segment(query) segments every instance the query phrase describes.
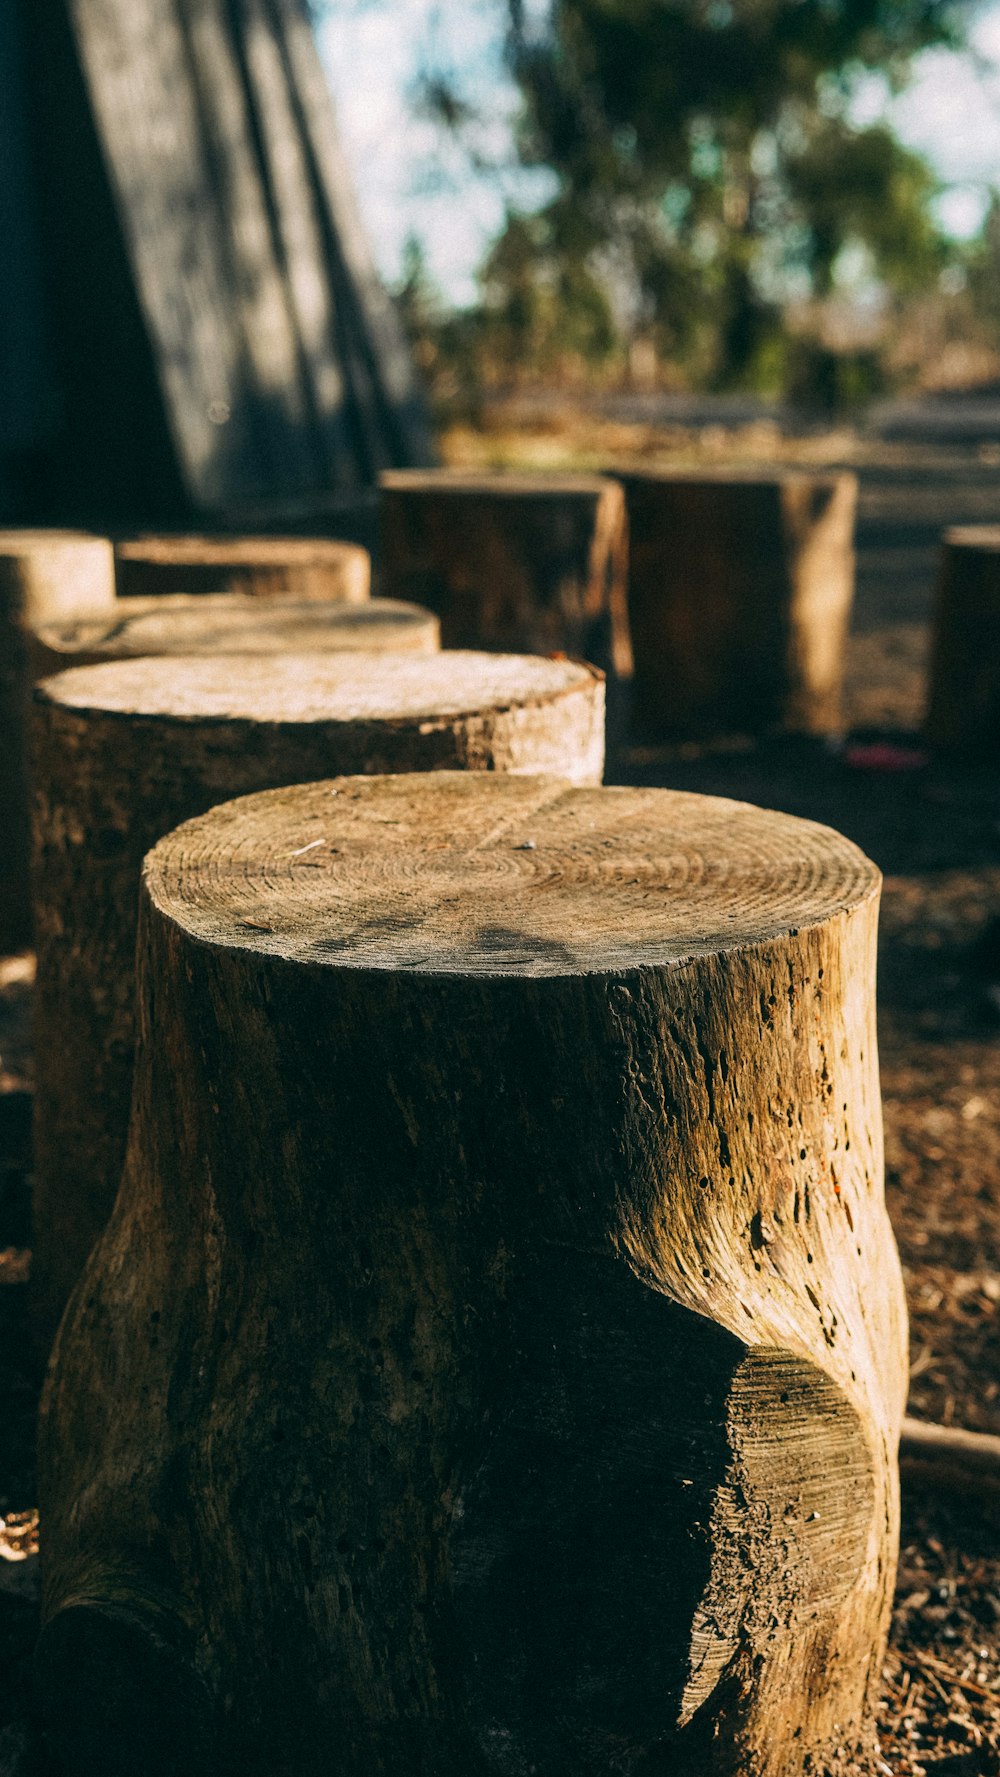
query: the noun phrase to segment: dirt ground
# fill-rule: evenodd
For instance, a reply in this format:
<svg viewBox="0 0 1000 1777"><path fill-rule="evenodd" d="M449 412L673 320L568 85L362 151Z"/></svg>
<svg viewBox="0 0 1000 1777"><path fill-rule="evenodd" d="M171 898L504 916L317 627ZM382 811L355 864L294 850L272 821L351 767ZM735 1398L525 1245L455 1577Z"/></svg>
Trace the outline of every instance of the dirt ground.
<svg viewBox="0 0 1000 1777"><path fill-rule="evenodd" d="M995 440L891 441L843 433L788 439L775 427L674 429L591 420L568 428L506 417L476 435L454 428L444 442L452 461L535 464L777 459L845 463L861 474L857 602L848 671L848 744L728 742L709 749L640 749L619 742L609 762L608 781L659 784L734 796L824 821L851 835L885 872L880 969L880 1042L886 1125L887 1195L906 1274L912 1329L911 1413L1000 1434L1000 995L1000 942L990 939L989 922L1000 915L1000 781L993 772L947 769L924 758L920 736L929 618L939 532L948 523L1000 520L1000 417ZM989 1510L911 1490L906 1496L900 1574L880 1722L882 1757L870 1777L1000 1777L1000 1499ZM29 965L13 960L0 967L0 1515L33 1504L32 1431L35 1391L26 1358L22 1249L28 1244L29 1079L25 1016L30 994ZM27 1737L30 1648L36 1614L34 1562L0 1563L0 1777L43 1777L45 1752ZM875 738L889 740L895 752L867 748Z"/></svg>

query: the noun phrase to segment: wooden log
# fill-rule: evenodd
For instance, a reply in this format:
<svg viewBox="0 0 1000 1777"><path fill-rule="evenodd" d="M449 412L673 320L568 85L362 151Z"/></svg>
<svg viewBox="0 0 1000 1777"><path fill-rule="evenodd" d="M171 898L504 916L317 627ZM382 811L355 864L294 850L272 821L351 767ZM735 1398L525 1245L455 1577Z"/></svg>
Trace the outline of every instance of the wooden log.
<svg viewBox="0 0 1000 1777"><path fill-rule="evenodd" d="M115 550L118 594L124 597L165 594L236 594L252 596L281 596L304 600L329 600L357 603L368 599L370 591L370 557L359 545L326 538L261 536L228 537L152 536L120 541Z"/></svg>
<svg viewBox="0 0 1000 1777"><path fill-rule="evenodd" d="M27 710L31 687L30 632L35 623L69 619L107 608L115 598L112 547L106 539L83 532L50 530L28 531L0 530L0 822L0 954L20 948L31 941L30 850L30 799L26 747Z"/></svg>
<svg viewBox="0 0 1000 1777"><path fill-rule="evenodd" d="M487 475L442 471L394 471L381 476L381 573L384 592L423 603L440 615L444 647L514 648L543 653L561 651L625 673L630 663L625 597L627 542L624 501L620 488L608 479L589 475Z"/></svg>
<svg viewBox="0 0 1000 1777"><path fill-rule="evenodd" d="M45 1344L114 1198L124 1154L132 1064L136 898L142 857L173 826L233 794L345 772L411 771L455 767L479 771L553 770L582 781L599 781L603 766L603 681L594 671L575 663L460 653L422 657L354 654L132 660L64 672L37 689L34 726L37 967L35 1030L36 1091L33 1285L40 1342Z"/></svg>
<svg viewBox="0 0 1000 1777"><path fill-rule="evenodd" d="M906 1417L903 1424L900 1446L900 1464L903 1478L942 1490L960 1493L987 1500L1000 1500L1000 1437Z"/></svg>
<svg viewBox="0 0 1000 1777"><path fill-rule="evenodd" d="M995 756L1000 750L1000 526L955 526L944 533L934 615L928 708L926 721L927 735L934 746L946 750Z"/></svg>
<svg viewBox="0 0 1000 1777"><path fill-rule="evenodd" d="M440 646L439 622L432 613L396 600L372 599L357 605L278 599L260 600L238 595L162 595L118 600L110 613L73 622L43 625L30 635L32 668L35 679L72 667L143 656L199 655L238 652L242 654L373 652L436 653Z"/></svg>
<svg viewBox="0 0 1000 1777"><path fill-rule="evenodd" d="M897 1558L897 1443L907 1382L904 1298L885 1202L873 1000L879 874L854 846L825 828L727 801L542 779L442 774L319 783L230 802L165 838L146 862L140 941L140 1039L128 1156L116 1210L61 1327L43 1417L40 1484L45 1538L41 1683L60 1748L100 1742L111 1695L150 1698L114 1769L134 1769L169 1729L179 1764L271 1777L514 1777L527 1772L762 1777L841 1771L869 1750Z"/></svg>
<svg viewBox="0 0 1000 1777"><path fill-rule="evenodd" d="M628 604L634 654L633 721L637 734L654 739L787 730L812 734L836 733L840 726L844 651L853 597L856 477L845 473L689 474L669 470L625 473L630 535Z"/></svg>

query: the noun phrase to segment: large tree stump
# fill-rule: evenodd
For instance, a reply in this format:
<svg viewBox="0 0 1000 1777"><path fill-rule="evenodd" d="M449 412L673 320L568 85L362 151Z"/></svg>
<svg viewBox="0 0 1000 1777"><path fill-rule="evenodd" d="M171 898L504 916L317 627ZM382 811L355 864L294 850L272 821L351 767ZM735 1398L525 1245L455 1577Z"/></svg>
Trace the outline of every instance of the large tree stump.
<svg viewBox="0 0 1000 1777"><path fill-rule="evenodd" d="M856 478L850 474L808 474L797 471L751 476L650 471L624 474L630 526L629 613L634 654L633 719L637 733L651 738L787 730L812 734L836 732L840 725L844 653L853 597Z"/></svg>
<svg viewBox="0 0 1000 1777"><path fill-rule="evenodd" d="M36 679L74 666L142 656L198 655L239 652L245 654L371 652L435 653L440 647L439 622L431 612L400 601L373 598L357 605L283 599L252 600L240 595L163 595L118 600L114 609L100 617L43 625L31 634L32 668Z"/></svg>
<svg viewBox="0 0 1000 1777"><path fill-rule="evenodd" d="M488 475L443 471L392 471L381 476L381 573L384 592L426 605L441 617L444 646L560 651L624 672L630 663L625 595L628 544L621 488L606 478L589 475Z"/></svg>
<svg viewBox="0 0 1000 1777"><path fill-rule="evenodd" d="M370 591L370 558L367 551L357 544L316 537L263 537L146 536L117 543L115 551L118 591L121 596L172 594L236 594L341 601L355 604L368 598Z"/></svg>
<svg viewBox="0 0 1000 1777"><path fill-rule="evenodd" d="M995 756L1000 750L1000 526L969 526L950 528L944 535L934 618L927 723L928 738L939 748Z"/></svg>
<svg viewBox="0 0 1000 1777"><path fill-rule="evenodd" d="M31 942L29 795L26 750L26 721L32 676L29 655L31 629L38 623L69 619L110 606L114 597L114 565L110 541L87 533L66 531L0 531L0 954Z"/></svg>
<svg viewBox="0 0 1000 1777"><path fill-rule="evenodd" d="M903 1293L884 1202L874 1006L878 871L829 829L739 804L664 792L443 774L308 785L233 802L168 836L147 860L142 920L140 1042L128 1159L114 1215L62 1324L44 1414L41 1449L45 1600L40 1679L72 1777L94 1747L102 1771L178 1769L288 1777L523 1777L523 1773L778 1777L843 1770L869 1742L893 1587L897 1530L896 1451L907 1379Z"/></svg>
<svg viewBox="0 0 1000 1777"><path fill-rule="evenodd" d="M418 771L444 767L484 771L554 770L579 781L599 781L603 765L603 681L592 670L575 663L455 653L417 658L400 655L300 656L143 659L69 671L43 683L36 694L34 738L37 965L35 1032L35 1227L33 1281L40 1338L46 1340L114 1199L124 1154L132 1066L136 903L141 859L155 841L181 821L234 794L346 772Z"/></svg>

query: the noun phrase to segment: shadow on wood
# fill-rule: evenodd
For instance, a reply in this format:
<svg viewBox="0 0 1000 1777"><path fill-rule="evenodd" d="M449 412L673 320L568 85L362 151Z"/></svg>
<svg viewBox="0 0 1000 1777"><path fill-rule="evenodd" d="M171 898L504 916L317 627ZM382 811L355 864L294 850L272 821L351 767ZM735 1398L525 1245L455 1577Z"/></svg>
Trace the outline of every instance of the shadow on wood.
<svg viewBox="0 0 1000 1777"><path fill-rule="evenodd" d="M44 1409L41 1449L47 1635L81 1589L179 1599L194 1671L215 1698L219 1772L294 1777L521 1777L532 1769L591 1777L798 1777L870 1754L898 1537L896 1452L907 1381L903 1288L885 1207L873 1004L879 873L829 829L729 802L651 791L575 787L553 779L444 773L299 786L229 803L166 837L146 862L141 918L139 1047L128 1157L115 1211L62 1324Z"/></svg>

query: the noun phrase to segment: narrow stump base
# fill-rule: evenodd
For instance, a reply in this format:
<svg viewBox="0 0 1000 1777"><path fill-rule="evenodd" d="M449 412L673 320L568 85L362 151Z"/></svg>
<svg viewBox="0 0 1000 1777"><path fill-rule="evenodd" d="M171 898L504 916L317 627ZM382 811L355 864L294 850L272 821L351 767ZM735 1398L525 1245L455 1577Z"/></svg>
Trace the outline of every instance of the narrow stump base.
<svg viewBox="0 0 1000 1777"><path fill-rule="evenodd" d="M893 1586L897 1530L896 1452L907 1378L903 1293L885 1206L873 1002L878 873L852 845L824 828L736 804L663 792L577 788L554 780L437 774L307 785L229 803L165 838L147 862L142 906L140 1038L128 1159L114 1214L62 1325L43 1414L44 1626L40 1678L73 1777L117 1708L106 1770L133 1773L170 1738L177 1767L262 1777L555 1777L792 1777L847 1769L869 1746Z"/></svg>
<svg viewBox="0 0 1000 1777"><path fill-rule="evenodd" d="M455 652L417 658L394 654L238 656L133 660L70 670L42 683L35 695L35 865L37 929L34 1251L32 1285L39 1342L47 1348L70 1290L114 1200L124 1156L132 1067L136 911L141 859L158 838L182 821L235 794L347 772L426 771L442 767L495 772L555 771L581 782L598 782L603 769L604 684L599 674L575 663Z"/></svg>

